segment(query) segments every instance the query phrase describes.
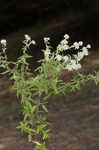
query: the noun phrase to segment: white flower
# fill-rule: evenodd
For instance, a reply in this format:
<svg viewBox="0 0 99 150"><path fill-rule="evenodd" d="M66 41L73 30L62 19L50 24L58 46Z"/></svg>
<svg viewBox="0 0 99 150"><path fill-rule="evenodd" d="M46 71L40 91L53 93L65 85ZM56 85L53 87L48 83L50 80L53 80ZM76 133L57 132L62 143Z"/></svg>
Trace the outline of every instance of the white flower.
<svg viewBox="0 0 99 150"><path fill-rule="evenodd" d="M69 48L69 46L68 45L64 45L62 46L63 50L68 50Z"/></svg>
<svg viewBox="0 0 99 150"><path fill-rule="evenodd" d="M83 42L81 41L79 41L79 46L82 46L83 44Z"/></svg>
<svg viewBox="0 0 99 150"><path fill-rule="evenodd" d="M30 41L31 39L31 37L29 35L25 34L24 36L27 41Z"/></svg>
<svg viewBox="0 0 99 150"><path fill-rule="evenodd" d="M65 34L64 37L65 39L69 39L69 35L67 34Z"/></svg>
<svg viewBox="0 0 99 150"><path fill-rule="evenodd" d="M65 69L69 70L70 71L74 69L75 69L75 67L76 61L74 60L70 60L72 61L68 64L67 65Z"/></svg>
<svg viewBox="0 0 99 150"><path fill-rule="evenodd" d="M81 68L81 64L77 64L79 70Z"/></svg>
<svg viewBox="0 0 99 150"><path fill-rule="evenodd" d="M7 43L8 42L4 39L3 39L0 41L2 45L6 47Z"/></svg>
<svg viewBox="0 0 99 150"><path fill-rule="evenodd" d="M82 52L78 52L77 59L77 61L79 61L84 57L84 53Z"/></svg>
<svg viewBox="0 0 99 150"><path fill-rule="evenodd" d="M64 41L63 39L60 43L63 45L68 44L68 41L64 39Z"/></svg>
<svg viewBox="0 0 99 150"><path fill-rule="evenodd" d="M76 60L71 60L71 62L64 68L70 71L75 70L77 70L81 68L81 64L77 63Z"/></svg>
<svg viewBox="0 0 99 150"><path fill-rule="evenodd" d="M37 43L33 40L32 39L31 44L35 45Z"/></svg>
<svg viewBox="0 0 99 150"><path fill-rule="evenodd" d="M81 63L80 65L79 63L75 65L74 68L76 70L80 69L81 67Z"/></svg>
<svg viewBox="0 0 99 150"><path fill-rule="evenodd" d="M88 49L85 47L83 47L82 50L85 56L89 55L88 54Z"/></svg>
<svg viewBox="0 0 99 150"><path fill-rule="evenodd" d="M61 61L62 60L62 56L58 54L55 58L58 60L56 61Z"/></svg>
<svg viewBox="0 0 99 150"><path fill-rule="evenodd" d="M78 42L74 42L73 47L74 45L75 49L79 49L79 43Z"/></svg>
<svg viewBox="0 0 99 150"><path fill-rule="evenodd" d="M91 49L91 45L89 43L86 47L89 49L90 47Z"/></svg>
<svg viewBox="0 0 99 150"><path fill-rule="evenodd" d="M56 49L59 51L62 51L62 48L60 44L59 44Z"/></svg>
<svg viewBox="0 0 99 150"><path fill-rule="evenodd" d="M57 47L57 50L60 51L68 50L69 48L68 42L67 39L68 38L64 39L63 39ZM69 38L68 34L67 36L66 34L65 36Z"/></svg>
<svg viewBox="0 0 99 150"><path fill-rule="evenodd" d="M76 64L76 60L72 59L70 63L73 65Z"/></svg>
<svg viewBox="0 0 99 150"><path fill-rule="evenodd" d="M74 70L73 69L71 64L69 64L64 68L70 71Z"/></svg>
<svg viewBox="0 0 99 150"><path fill-rule="evenodd" d="M46 43L51 39L49 37L45 37L44 40L45 44Z"/></svg>
<svg viewBox="0 0 99 150"><path fill-rule="evenodd" d="M67 62L69 60L68 56L63 56L62 58L64 62Z"/></svg>
<svg viewBox="0 0 99 150"><path fill-rule="evenodd" d="M71 60L71 63L69 64L71 64L73 69L77 70L77 64L76 60Z"/></svg>

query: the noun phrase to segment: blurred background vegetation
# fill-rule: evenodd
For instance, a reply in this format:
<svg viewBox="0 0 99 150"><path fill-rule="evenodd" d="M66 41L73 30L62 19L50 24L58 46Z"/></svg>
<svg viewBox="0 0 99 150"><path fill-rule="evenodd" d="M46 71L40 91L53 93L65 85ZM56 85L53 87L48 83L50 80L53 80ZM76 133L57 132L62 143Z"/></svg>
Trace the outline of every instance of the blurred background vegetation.
<svg viewBox="0 0 99 150"><path fill-rule="evenodd" d="M11 32L16 30L19 28L26 26L30 26L39 22L43 20L43 21L47 21L50 19L57 17L57 16L67 12L70 11L74 13L88 13L92 11L93 11L95 5L97 5L97 0L89 0L75 0L77 1L71 0L28 0L23 0L19 1L13 0L0 0L0 34L6 34L9 32Z"/></svg>
<svg viewBox="0 0 99 150"><path fill-rule="evenodd" d="M15 11L16 1L14 0L9 0L11 1L7 0L0 0L0 36L3 32L4 33L14 30L16 25L15 20L16 22L16 9Z"/></svg>

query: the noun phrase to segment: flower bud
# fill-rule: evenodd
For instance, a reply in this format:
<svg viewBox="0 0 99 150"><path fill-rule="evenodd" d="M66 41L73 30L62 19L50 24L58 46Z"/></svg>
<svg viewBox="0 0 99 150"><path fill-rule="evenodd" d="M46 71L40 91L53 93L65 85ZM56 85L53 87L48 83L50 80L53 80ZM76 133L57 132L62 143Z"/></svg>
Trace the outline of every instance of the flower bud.
<svg viewBox="0 0 99 150"><path fill-rule="evenodd" d="M2 45L6 47L7 43L8 42L4 39L3 39L0 41Z"/></svg>
<svg viewBox="0 0 99 150"><path fill-rule="evenodd" d="M29 35L26 34L24 35L26 40L28 41L32 39L31 38Z"/></svg>
<svg viewBox="0 0 99 150"><path fill-rule="evenodd" d="M89 43L87 46L88 49L92 47L91 46Z"/></svg>

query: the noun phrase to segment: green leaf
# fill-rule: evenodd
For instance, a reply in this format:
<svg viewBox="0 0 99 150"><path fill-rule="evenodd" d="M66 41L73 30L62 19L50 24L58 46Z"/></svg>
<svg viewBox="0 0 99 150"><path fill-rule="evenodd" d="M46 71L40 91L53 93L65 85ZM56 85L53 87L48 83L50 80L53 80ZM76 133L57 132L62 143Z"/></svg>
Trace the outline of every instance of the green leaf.
<svg viewBox="0 0 99 150"><path fill-rule="evenodd" d="M44 105L42 105L43 110L46 112L48 112L48 110L46 106Z"/></svg>
<svg viewBox="0 0 99 150"><path fill-rule="evenodd" d="M34 113L38 106L36 105L32 107L32 111L30 112Z"/></svg>
<svg viewBox="0 0 99 150"><path fill-rule="evenodd" d="M4 75L5 74L9 73L8 69L7 71L5 71L1 73L0 74Z"/></svg>
<svg viewBox="0 0 99 150"><path fill-rule="evenodd" d="M39 146L41 146L41 143L37 141L32 141L33 143Z"/></svg>
<svg viewBox="0 0 99 150"><path fill-rule="evenodd" d="M31 142L32 142L32 137L29 133L28 137L28 141Z"/></svg>

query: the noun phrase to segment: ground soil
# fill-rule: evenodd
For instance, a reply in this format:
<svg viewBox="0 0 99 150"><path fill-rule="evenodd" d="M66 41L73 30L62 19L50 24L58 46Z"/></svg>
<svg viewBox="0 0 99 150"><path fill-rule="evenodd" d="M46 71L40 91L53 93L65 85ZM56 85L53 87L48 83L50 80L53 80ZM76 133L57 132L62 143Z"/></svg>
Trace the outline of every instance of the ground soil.
<svg viewBox="0 0 99 150"><path fill-rule="evenodd" d="M75 93L69 94L66 96L60 96L50 100L49 105L49 111L47 115L48 116L48 120L52 123L52 135L48 142L48 150L99 150L99 86L97 86L92 82L90 82L87 86L83 88L79 91ZM0 150L32 150L32 145L28 144L26 135L22 134L16 127L21 119L20 116L19 109L20 111L19 102L17 98L16 99L16 94L14 90L12 88L12 84L8 79L7 77L3 78L0 78ZM83 61L83 67L82 71L87 72L85 71L99 70L99 52L97 51L95 52L91 52L88 58Z"/></svg>

